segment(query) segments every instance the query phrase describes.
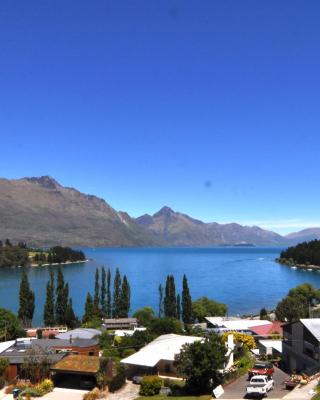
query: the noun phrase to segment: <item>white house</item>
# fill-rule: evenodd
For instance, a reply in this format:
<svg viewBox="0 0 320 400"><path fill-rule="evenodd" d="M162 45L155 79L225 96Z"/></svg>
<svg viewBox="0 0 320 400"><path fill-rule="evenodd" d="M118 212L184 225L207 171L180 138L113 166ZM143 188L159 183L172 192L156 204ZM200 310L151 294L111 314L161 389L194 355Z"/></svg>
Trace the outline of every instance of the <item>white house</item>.
<svg viewBox="0 0 320 400"><path fill-rule="evenodd" d="M173 364L176 354L179 354L184 344L191 343L203 340L203 338L201 337L186 336L174 334L168 334L160 336L148 344L136 353L122 360L121 363L127 365L129 376L140 374L157 374L167 376L176 374L175 368Z"/></svg>
<svg viewBox="0 0 320 400"><path fill-rule="evenodd" d="M221 332L229 331L233 331L249 333L251 334L250 327L262 326L267 325L272 325L272 322L267 320L251 319L229 319L222 317L206 317L206 321L208 322L208 326L215 328Z"/></svg>

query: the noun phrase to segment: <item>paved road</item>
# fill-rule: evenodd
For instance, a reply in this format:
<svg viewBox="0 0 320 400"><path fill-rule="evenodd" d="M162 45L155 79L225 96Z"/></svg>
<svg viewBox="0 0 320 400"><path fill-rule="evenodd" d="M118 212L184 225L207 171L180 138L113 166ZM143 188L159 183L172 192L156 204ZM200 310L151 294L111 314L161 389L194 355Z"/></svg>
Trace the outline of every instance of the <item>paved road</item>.
<svg viewBox="0 0 320 400"><path fill-rule="evenodd" d="M241 399L246 398L246 388L248 384L247 376L243 376L238 379L234 382L228 385L224 388L225 392L219 399ZM268 398L275 399L280 399L286 395L288 391L284 389L283 383L288 377L288 375L279 369L275 367L275 372L273 378L274 378L275 386L274 390L270 391L268 394Z"/></svg>

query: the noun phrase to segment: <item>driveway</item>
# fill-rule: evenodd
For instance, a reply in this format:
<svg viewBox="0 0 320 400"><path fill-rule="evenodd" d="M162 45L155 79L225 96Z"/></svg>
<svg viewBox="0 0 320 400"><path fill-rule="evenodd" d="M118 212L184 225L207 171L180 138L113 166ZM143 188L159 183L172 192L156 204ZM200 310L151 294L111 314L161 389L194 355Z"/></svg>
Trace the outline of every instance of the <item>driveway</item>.
<svg viewBox="0 0 320 400"><path fill-rule="evenodd" d="M54 388L54 390L41 398L41 399L46 400L83 400L83 395L88 391L72 389L58 388Z"/></svg>
<svg viewBox="0 0 320 400"><path fill-rule="evenodd" d="M136 399L139 395L139 393L140 385L136 385L131 382L132 381L127 381L126 385L118 391L114 393L108 393L107 398L107 400L132 400Z"/></svg>
<svg viewBox="0 0 320 400"><path fill-rule="evenodd" d="M246 395L246 388L248 384L247 375L246 375L239 378L235 381L231 383L224 388L225 392L219 399L243 399L247 398ZM279 369L275 367L275 371L273 377L275 386L273 391L268 392L268 398L275 399L280 399L284 397L288 392L284 387L283 382L288 379L289 375L288 375Z"/></svg>

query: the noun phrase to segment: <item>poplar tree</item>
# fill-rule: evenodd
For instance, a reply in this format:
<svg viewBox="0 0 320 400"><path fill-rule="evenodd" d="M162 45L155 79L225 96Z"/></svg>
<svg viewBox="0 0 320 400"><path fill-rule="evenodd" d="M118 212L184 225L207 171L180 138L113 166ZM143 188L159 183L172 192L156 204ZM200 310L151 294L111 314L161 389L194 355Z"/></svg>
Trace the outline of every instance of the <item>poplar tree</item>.
<svg viewBox="0 0 320 400"><path fill-rule="evenodd" d="M180 296L178 293L176 300L177 309L176 314L177 319L180 320L181 318L181 309Z"/></svg>
<svg viewBox="0 0 320 400"><path fill-rule="evenodd" d="M113 318L118 318L120 314L120 310L121 294L121 278L120 273L118 268L117 267L114 280L113 295L113 307L112 314Z"/></svg>
<svg viewBox="0 0 320 400"><path fill-rule="evenodd" d="M24 327L30 327L32 323L33 316L35 307L35 297L34 293L30 288L27 274L25 269L24 269L21 276L21 280L19 294L19 305L18 316L21 322Z"/></svg>
<svg viewBox="0 0 320 400"><path fill-rule="evenodd" d="M106 268L102 267L101 274L101 285L100 300L101 312L101 316L106 319L107 313L106 292L106 274L105 269Z"/></svg>
<svg viewBox="0 0 320 400"><path fill-rule="evenodd" d="M96 316L99 316L100 312L99 309L100 297L100 293L99 274L99 270L100 269L96 268L95 276L95 280L94 297L94 312Z"/></svg>
<svg viewBox="0 0 320 400"><path fill-rule="evenodd" d="M189 289L186 275L184 273L183 279L182 300L182 319L185 324L190 324L193 322L192 309L192 300Z"/></svg>
<svg viewBox="0 0 320 400"><path fill-rule="evenodd" d="M54 326L55 324L55 311L54 313L55 305L54 283L54 274L52 269L50 269L50 278L48 282L47 281L46 292L46 299L44 307L43 319L46 326Z"/></svg>
<svg viewBox="0 0 320 400"><path fill-rule="evenodd" d="M167 317L171 317L176 318L177 316L177 308L176 301L175 286L174 279L173 275L168 275L167 277L165 290L164 305L164 315Z"/></svg>
<svg viewBox="0 0 320 400"><path fill-rule="evenodd" d="M74 312L71 298L69 298L68 304L67 304L65 317L67 326L68 328L73 329L78 325L78 320Z"/></svg>
<svg viewBox="0 0 320 400"><path fill-rule="evenodd" d="M69 289L67 284L65 284L62 269L59 267L57 275L56 297L55 311L55 315L56 323L60 325L61 325L65 324L66 320L65 315L66 317L66 310L68 302Z"/></svg>
<svg viewBox="0 0 320 400"><path fill-rule="evenodd" d="M85 312L83 318L83 322L88 322L91 320L92 320L94 313L94 303L92 297L90 293L87 293L87 295L85 305Z"/></svg>
<svg viewBox="0 0 320 400"><path fill-rule="evenodd" d="M127 318L129 313L130 307L130 294L131 296L130 290L130 286L127 279L126 275L124 275L122 282L121 291L120 304L119 317L126 318Z"/></svg>
<svg viewBox="0 0 320 400"><path fill-rule="evenodd" d="M163 288L161 284L160 284L158 288L159 294L159 308L158 317L161 318L163 314Z"/></svg>
<svg viewBox="0 0 320 400"><path fill-rule="evenodd" d="M111 318L112 314L111 294L111 273L110 269L108 269L107 278L107 286L106 303L106 316L107 318Z"/></svg>

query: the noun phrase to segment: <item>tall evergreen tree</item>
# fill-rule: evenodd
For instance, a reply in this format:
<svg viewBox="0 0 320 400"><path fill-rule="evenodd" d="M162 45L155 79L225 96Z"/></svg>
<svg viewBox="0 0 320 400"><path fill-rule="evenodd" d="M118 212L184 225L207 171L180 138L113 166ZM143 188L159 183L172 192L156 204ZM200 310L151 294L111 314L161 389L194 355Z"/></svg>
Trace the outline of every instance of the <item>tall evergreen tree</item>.
<svg viewBox="0 0 320 400"><path fill-rule="evenodd" d="M96 268L95 276L95 280L94 297L94 312L96 316L99 316L100 312L99 306L100 302L100 291L99 274L99 270L100 269Z"/></svg>
<svg viewBox="0 0 320 400"><path fill-rule="evenodd" d="M122 282L121 290L120 305L119 317L126 318L127 318L129 313L130 307L130 297L131 295L130 290L130 286L127 279L126 275L124 275Z"/></svg>
<svg viewBox="0 0 320 400"><path fill-rule="evenodd" d="M182 319L185 324L190 324L193 322L192 309L192 300L189 289L186 275L184 273L183 280L182 301Z"/></svg>
<svg viewBox="0 0 320 400"><path fill-rule="evenodd" d="M90 293L88 293L86 299L85 308L85 312L83 318L83 322L88 322L91 320L92 320L94 313L94 303L92 297Z"/></svg>
<svg viewBox="0 0 320 400"><path fill-rule="evenodd" d="M113 318L119 318L121 309L120 310L121 304L121 278L120 273L118 268L117 267L114 280L113 295L113 307L112 314Z"/></svg>
<svg viewBox="0 0 320 400"><path fill-rule="evenodd" d="M56 297L55 311L55 315L56 323L60 325L64 325L66 322L66 310L68 302L69 292L67 284L66 286L64 280L64 276L61 268L59 267L57 275Z"/></svg>
<svg viewBox="0 0 320 400"><path fill-rule="evenodd" d="M161 284L160 284L158 289L159 293L159 306L158 317L161 318L163 314L163 288Z"/></svg>
<svg viewBox="0 0 320 400"><path fill-rule="evenodd" d="M166 317L171 317L176 318L177 316L176 293L175 295L175 284L173 275L168 275L167 277L165 290L164 305L164 313Z"/></svg>
<svg viewBox="0 0 320 400"><path fill-rule="evenodd" d="M181 307L180 296L178 293L176 300L177 309L176 314L177 319L180 320L181 318Z"/></svg>
<svg viewBox="0 0 320 400"><path fill-rule="evenodd" d="M54 326L55 324L55 303L54 282L54 274L52 269L50 269L50 278L48 282L47 281L46 294L46 301L44 307L43 319L46 326Z"/></svg>
<svg viewBox="0 0 320 400"><path fill-rule="evenodd" d="M73 329L77 327L78 325L78 320L74 312L71 298L69 298L68 304L67 304L65 317L66 321L66 324L68 328Z"/></svg>
<svg viewBox="0 0 320 400"><path fill-rule="evenodd" d="M108 317L107 316L107 312L106 293L107 289L106 288L106 274L105 269L106 268L102 267L101 274L101 286L100 297L101 315L104 318Z"/></svg>
<svg viewBox="0 0 320 400"><path fill-rule="evenodd" d="M21 322L24 327L30 327L32 323L33 316L35 307L35 297L34 293L30 288L30 287L26 270L24 269L22 273L19 294L19 305L18 316Z"/></svg>
<svg viewBox="0 0 320 400"><path fill-rule="evenodd" d="M111 318L112 314L112 310L111 295L111 273L110 269L108 269L107 278L107 287L106 304L106 316L107 318Z"/></svg>

